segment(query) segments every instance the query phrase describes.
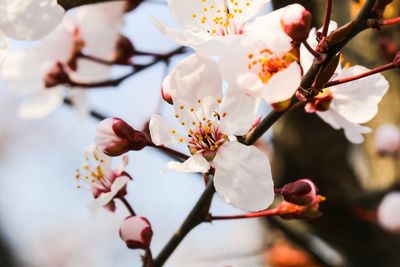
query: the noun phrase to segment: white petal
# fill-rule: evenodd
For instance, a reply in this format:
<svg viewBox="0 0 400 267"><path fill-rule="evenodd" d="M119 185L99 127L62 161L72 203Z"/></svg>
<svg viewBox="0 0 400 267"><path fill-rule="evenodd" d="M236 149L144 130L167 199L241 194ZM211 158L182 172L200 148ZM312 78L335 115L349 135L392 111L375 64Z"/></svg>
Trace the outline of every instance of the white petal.
<svg viewBox="0 0 400 267"><path fill-rule="evenodd" d="M256 104L256 98L245 95L243 91L238 88L230 87L225 94L222 103L220 110L220 114L222 117L220 126L223 132L229 135L243 135L247 133L252 126L253 121L256 117L255 109L254 108Z"/></svg>
<svg viewBox="0 0 400 267"><path fill-rule="evenodd" d="M271 170L268 158L254 146L246 146L237 142L227 142L220 147L214 160L215 170L214 184L217 192L224 201L239 209L254 211L263 210L267 208L272 202L274 198L274 191Z"/></svg>
<svg viewBox="0 0 400 267"><path fill-rule="evenodd" d="M97 198L96 199L96 203L101 206L106 206L109 202L113 200L116 194L113 193L113 192L109 192L107 193L103 193Z"/></svg>
<svg viewBox="0 0 400 267"><path fill-rule="evenodd" d="M297 62L294 62L285 69L277 73L270 79L266 85L266 87L263 91L262 96L267 103L273 103L283 101L291 98L296 91L300 85L301 79L301 69Z"/></svg>
<svg viewBox="0 0 400 267"><path fill-rule="evenodd" d="M56 89L57 88L53 88L46 91L39 92L27 97L22 101L18 110L18 114L21 118L26 119L38 119L42 118L46 116L58 107L62 105L63 101L63 97L61 91Z"/></svg>
<svg viewBox="0 0 400 267"><path fill-rule="evenodd" d="M3 16L0 20L0 28L9 36L16 39L21 39L28 40L37 39L47 34L55 28L61 21L65 12L63 8L59 5L58 5L56 0L33 0L29 1L25 0L3 0L0 4L0 14Z"/></svg>
<svg viewBox="0 0 400 267"><path fill-rule="evenodd" d="M351 122L358 123L364 123L372 119L378 113L378 104L389 88L389 84L383 76L382 74L377 74L354 81L331 87L330 90L332 93L334 98L331 105L331 108L336 110L339 114ZM368 71L367 68L360 66L355 66L343 69L337 78L338 79L349 77Z"/></svg>
<svg viewBox="0 0 400 267"><path fill-rule="evenodd" d="M224 10L224 1L217 0L199 1L175 0L168 0L168 4L171 14L175 20L187 29L200 31L201 30L206 30L209 26L208 20L213 19L212 14L216 14L217 10ZM200 21L204 15L207 17L206 23L201 23ZM206 14L203 10L205 8L209 9ZM210 7L212 4L214 7L212 10Z"/></svg>
<svg viewBox="0 0 400 267"><path fill-rule="evenodd" d="M183 163L177 162L169 162L166 167L167 170L174 170L180 172L196 172L205 173L209 170L210 166L210 165L206 159L200 154L202 153L199 153L192 156L184 162Z"/></svg>
<svg viewBox="0 0 400 267"><path fill-rule="evenodd" d="M222 100L222 79L219 74L218 64L212 60L206 57L194 54L179 63L170 75L170 83L171 87L170 91L174 104L175 112L181 116L181 119L187 120L186 123L189 124L196 119L193 113L192 108L196 111L198 118L209 118L215 110L218 104L218 100Z"/></svg>
<svg viewBox="0 0 400 267"><path fill-rule="evenodd" d="M334 111L335 110L330 109L330 110L323 112L317 112L318 116L333 127L333 128L338 129L342 128L346 137L349 141L353 143L358 144L362 143L364 140L363 134L370 133L371 129L368 127L363 126L355 123L350 122L343 117L339 114Z"/></svg>
<svg viewBox="0 0 400 267"><path fill-rule="evenodd" d="M178 143L180 137L176 131L165 119L160 116L156 114L154 114L151 118L149 125L150 132L152 141L157 145L169 145Z"/></svg>
<svg viewBox="0 0 400 267"><path fill-rule="evenodd" d="M247 35L253 38L263 41L266 46L263 48L268 48L278 55L284 54L292 49L291 43L291 39L283 30L281 26L281 18L284 8L281 8L266 15L258 17L252 22L246 25L245 30L244 30Z"/></svg>
<svg viewBox="0 0 400 267"><path fill-rule="evenodd" d="M245 74L249 72L248 68L248 64L251 62L248 57L249 54L256 53L262 49L266 48L264 43L256 39L250 37L246 37L246 38L234 43L230 46L226 47L224 52L220 58L220 69L221 75L225 81L226 81L231 85L239 85L237 80L237 76ZM246 88L240 88L244 90Z"/></svg>
<svg viewBox="0 0 400 267"><path fill-rule="evenodd" d="M130 181L129 177L125 176L121 176L121 177L116 178L111 187L111 192L115 194L115 195Z"/></svg>
<svg viewBox="0 0 400 267"><path fill-rule="evenodd" d="M246 89L246 92L250 94L250 95L262 97L267 103L274 103L286 100L292 97L298 88L300 84L301 80L301 71L300 67L297 62L293 62L285 69L273 75L269 81L264 84L260 79L256 73L250 72L245 74L238 77L238 82L241 87Z"/></svg>
<svg viewBox="0 0 400 267"><path fill-rule="evenodd" d="M112 118L107 118L99 123L96 128L95 140L96 146L97 146L103 150L111 143L121 140L120 139L114 132L113 129L114 119Z"/></svg>
<svg viewBox="0 0 400 267"><path fill-rule="evenodd" d="M239 39L243 38L243 35L234 35L218 36L212 35L205 31L195 32L191 30L183 30L166 27L156 18L152 18L154 24L162 33L166 35L170 38L175 42L183 46L188 46L192 48L199 54L207 56L218 56L222 54L226 48L230 46Z"/></svg>

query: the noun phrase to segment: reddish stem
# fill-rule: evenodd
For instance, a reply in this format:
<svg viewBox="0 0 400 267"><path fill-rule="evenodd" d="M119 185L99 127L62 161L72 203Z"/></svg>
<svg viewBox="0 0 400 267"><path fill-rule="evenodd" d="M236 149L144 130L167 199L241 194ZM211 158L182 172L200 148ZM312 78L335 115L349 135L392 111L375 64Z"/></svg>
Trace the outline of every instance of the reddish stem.
<svg viewBox="0 0 400 267"><path fill-rule="evenodd" d="M333 0L326 0L326 11L324 21L322 33L323 38L324 37L326 37L328 32L330 21L332 10L332 6Z"/></svg>
<svg viewBox="0 0 400 267"><path fill-rule="evenodd" d="M389 70L396 67L394 63L393 62L388 64L387 64L368 71L360 74L349 77L344 78L331 81L325 84L325 87L328 87L337 85L349 82L356 80L373 75L384 71Z"/></svg>
<svg viewBox="0 0 400 267"><path fill-rule="evenodd" d="M312 48L308 42L307 41L303 41L303 43L306 49L315 57L320 57L320 54Z"/></svg>
<svg viewBox="0 0 400 267"><path fill-rule="evenodd" d="M121 201L125 206L131 215L132 216L136 216L136 214L133 209L132 207L126 199L127 198L122 197L118 199L122 200Z"/></svg>
<svg viewBox="0 0 400 267"><path fill-rule="evenodd" d="M380 21L380 26L389 26L391 25L400 24L400 17L396 17L396 18L387 19L382 21L381 23Z"/></svg>
<svg viewBox="0 0 400 267"><path fill-rule="evenodd" d="M154 147L165 152L170 155L174 156L178 159L188 160L189 156L183 153L168 147L164 146L159 146L153 145L153 147Z"/></svg>
<svg viewBox="0 0 400 267"><path fill-rule="evenodd" d="M226 220L245 219L255 218L264 217L268 217L276 215L279 215L280 209L276 208L273 209L263 211L257 212L255 212L238 215L220 216L214 216L210 215L208 219L209 222L213 221L222 220Z"/></svg>

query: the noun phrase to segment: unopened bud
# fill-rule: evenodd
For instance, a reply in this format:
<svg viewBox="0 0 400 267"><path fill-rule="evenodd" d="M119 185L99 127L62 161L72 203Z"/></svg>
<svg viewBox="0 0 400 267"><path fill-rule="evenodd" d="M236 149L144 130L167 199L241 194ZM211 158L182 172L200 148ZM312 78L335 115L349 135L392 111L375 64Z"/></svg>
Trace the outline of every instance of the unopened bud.
<svg viewBox="0 0 400 267"><path fill-rule="evenodd" d="M384 197L378 208L377 213L377 220L380 226L386 230L391 232L395 232L400 233L400 192L391 192Z"/></svg>
<svg viewBox="0 0 400 267"><path fill-rule="evenodd" d="M286 7L283 12L281 19L281 25L285 33L295 42L300 43L306 40L308 36L310 29L312 17L310 12L303 7L299 4L293 4Z"/></svg>
<svg viewBox="0 0 400 267"><path fill-rule="evenodd" d="M136 130L124 121L118 118L110 118L106 119L99 123L96 130L96 145L102 149L103 149L104 153L110 156L118 156L123 154L131 150L138 151L151 144L149 137L145 133Z"/></svg>
<svg viewBox="0 0 400 267"><path fill-rule="evenodd" d="M58 85L65 84L70 82L70 78L68 74L65 70L63 64L59 62L56 62L51 68L44 78L44 84L46 88L50 88Z"/></svg>
<svg viewBox="0 0 400 267"><path fill-rule="evenodd" d="M153 233L150 223L146 218L137 216L130 216L125 219L122 223L120 227L119 233L121 238L126 244L128 248L133 249L148 249L150 245Z"/></svg>
<svg viewBox="0 0 400 267"><path fill-rule="evenodd" d="M375 135L375 146L379 155L384 156L389 155L394 156L399 154L400 152L400 129L396 126L392 124L384 124L377 129Z"/></svg>
<svg viewBox="0 0 400 267"><path fill-rule="evenodd" d="M170 75L166 76L163 82L161 89L161 94L163 99L168 103L172 105L173 104L173 100L171 94L170 95L171 85L172 87L170 80Z"/></svg>
<svg viewBox="0 0 400 267"><path fill-rule="evenodd" d="M135 52L135 49L131 41L126 37L122 35L120 35L117 41L114 54L113 59L114 62L120 64L126 64L130 63L130 59L134 56Z"/></svg>
<svg viewBox="0 0 400 267"><path fill-rule="evenodd" d="M315 185L311 180L307 179L301 179L292 183L286 184L282 189L281 193L285 201L298 205L302 205L303 206L308 205L314 202L315 199L317 194L317 189Z"/></svg>

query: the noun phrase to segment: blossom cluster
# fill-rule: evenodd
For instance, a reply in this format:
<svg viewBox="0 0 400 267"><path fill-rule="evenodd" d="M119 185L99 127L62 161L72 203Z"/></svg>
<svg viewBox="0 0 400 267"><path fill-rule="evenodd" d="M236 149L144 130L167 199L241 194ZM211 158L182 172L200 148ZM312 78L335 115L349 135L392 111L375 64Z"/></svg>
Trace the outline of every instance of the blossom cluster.
<svg viewBox="0 0 400 267"><path fill-rule="evenodd" d="M193 49L194 53L179 62L163 80L160 97L168 103L175 116L167 120L160 114L153 114L143 130L136 130L120 118L103 119L97 126L94 146L90 147L85 156L87 163L75 174L80 187L90 191L97 204L112 212L116 210L116 201L120 201L131 214L121 223L120 236L129 248L146 250L143 262L153 266L150 248L153 232L148 218L137 215L126 199L128 184L133 178L125 169L128 163L127 152L153 147L177 159L167 163L165 169L185 173L198 173L204 177L207 192L216 193L227 204L250 213L229 218L257 217L276 215L288 219L296 218L311 219L321 216L318 205L326 199L319 195L316 185L308 178L299 179L280 188L274 188L274 179L269 156L257 146L251 137L265 133L260 130L268 117L262 121L258 115L263 105L277 114L282 114L289 110L300 107L307 113L313 113L336 130L343 129L344 136L352 143L360 144L371 129L364 125L377 114L379 104L390 87L381 71L400 67L400 54L389 64L374 70L346 63L341 51L329 54L330 46L347 32L349 25L338 27L336 22L327 20L321 29L311 28L312 14L299 4L293 4L260 16L270 0L168 0L169 11L181 28L170 28L156 18L152 19L155 26L178 45ZM81 115L88 115L90 110L85 102L85 91L89 88L114 86L144 67L131 62L136 51L129 39L121 34L125 13L137 6L138 1L120 1L81 7L75 12L64 15L64 11L55 0L37 1L5 0L0 5L0 57L9 44L9 38L27 40L41 38L41 42L31 47L11 51L5 56L0 76L11 87L25 95L18 113L24 118L42 118L64 103L74 104ZM386 124L376 132L376 145L380 155L398 156L400 152L400 129ZM393 193L385 198L378 210L378 222L389 231L399 231L399 218L391 216L399 203L399 196ZM204 200L204 206L192 226L202 222L222 219L209 213L212 196ZM124 65L132 67L134 71L118 80L112 80L112 65ZM303 82L316 66L320 67L308 86ZM121 156L121 165L117 170L112 168L112 157ZM383 12L384 6L377 5L374 12L376 16ZM164 55L153 55L166 61L170 59ZM276 199L275 208L270 208Z"/></svg>

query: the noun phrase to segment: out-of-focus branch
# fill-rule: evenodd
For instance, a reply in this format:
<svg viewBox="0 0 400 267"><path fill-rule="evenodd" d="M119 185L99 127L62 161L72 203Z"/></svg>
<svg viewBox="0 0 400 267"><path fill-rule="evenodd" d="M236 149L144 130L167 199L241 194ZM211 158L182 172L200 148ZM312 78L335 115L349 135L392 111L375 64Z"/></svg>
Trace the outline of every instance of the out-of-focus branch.
<svg viewBox="0 0 400 267"><path fill-rule="evenodd" d="M62 6L65 10L68 10L79 6L91 4L101 3L105 2L122 1L120 0L57 0L58 4Z"/></svg>

